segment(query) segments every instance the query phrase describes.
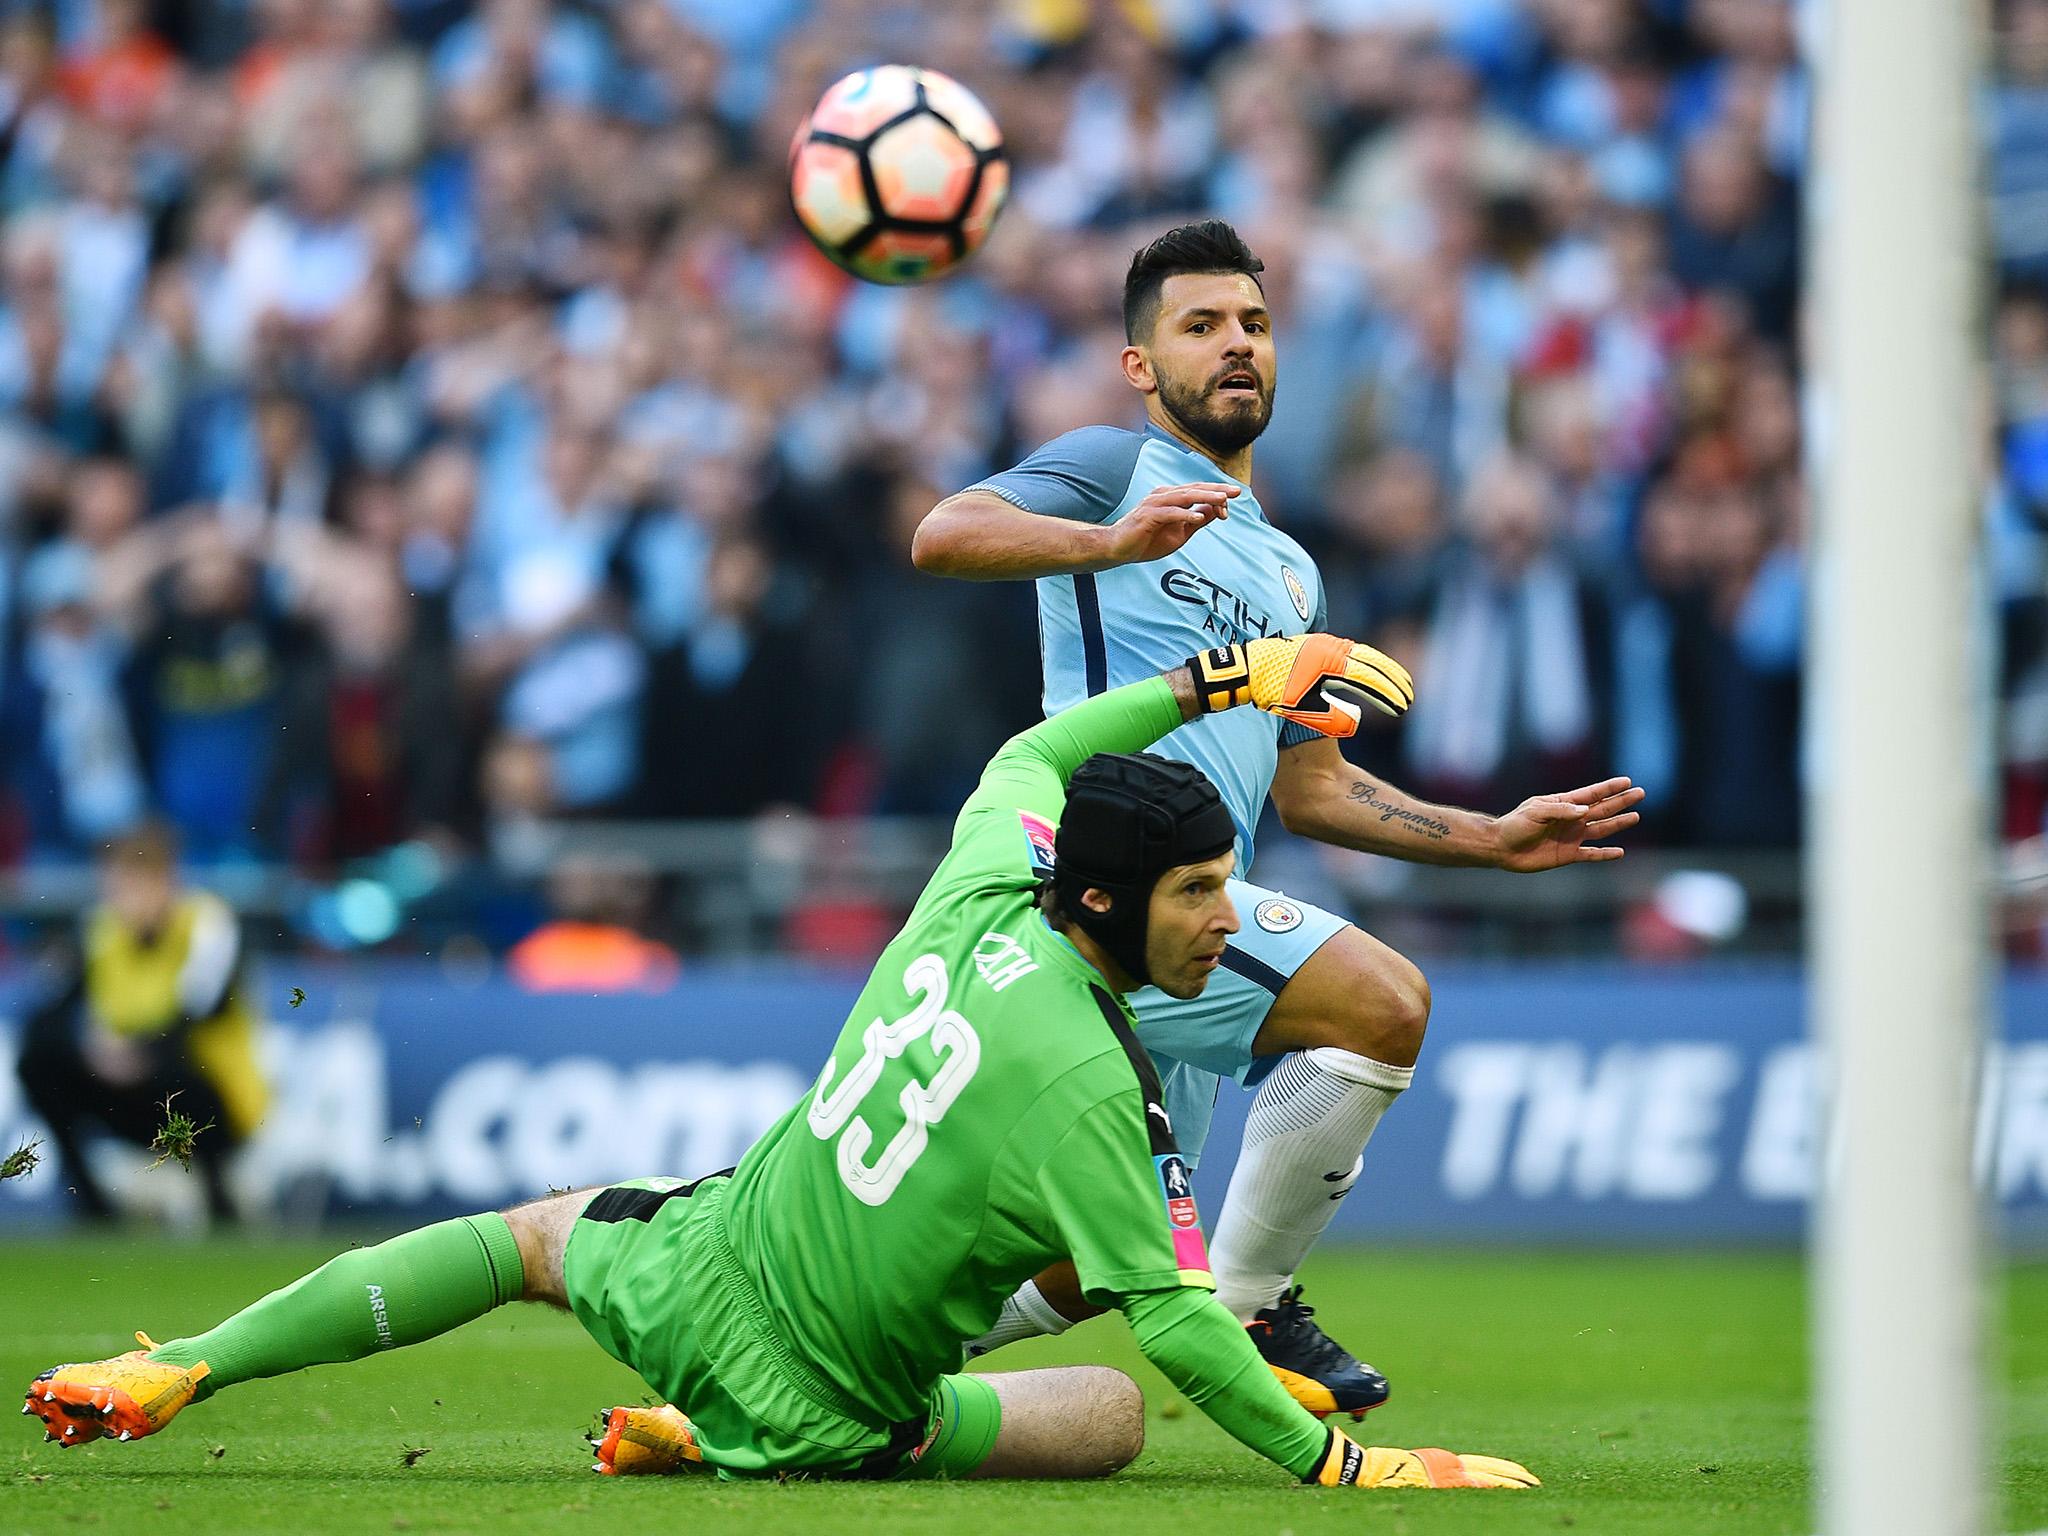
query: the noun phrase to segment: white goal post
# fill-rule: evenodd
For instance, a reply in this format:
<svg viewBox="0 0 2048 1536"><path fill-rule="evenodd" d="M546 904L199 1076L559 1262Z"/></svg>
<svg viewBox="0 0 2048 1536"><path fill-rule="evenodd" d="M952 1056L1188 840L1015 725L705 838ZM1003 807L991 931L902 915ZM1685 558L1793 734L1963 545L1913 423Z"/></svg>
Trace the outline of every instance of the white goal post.
<svg viewBox="0 0 2048 1536"><path fill-rule="evenodd" d="M1972 1536L1985 1529L1990 1469L1983 1445L1979 1209L1970 1174L1970 1121L1985 1002L1990 828L1978 573L1980 186L1973 101L1986 18L1980 0L1828 0L1819 36L1809 288L1818 307L1812 644L1809 953L1815 1030L1832 1063L1833 1141L1815 1231L1813 1286L1821 1527L1827 1536Z"/></svg>

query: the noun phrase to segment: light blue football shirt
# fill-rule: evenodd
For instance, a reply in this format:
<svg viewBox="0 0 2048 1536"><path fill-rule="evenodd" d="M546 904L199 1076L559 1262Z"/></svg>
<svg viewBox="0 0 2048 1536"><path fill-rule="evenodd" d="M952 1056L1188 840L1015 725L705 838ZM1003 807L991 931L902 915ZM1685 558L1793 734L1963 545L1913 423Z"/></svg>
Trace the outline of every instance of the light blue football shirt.
<svg viewBox="0 0 2048 1536"><path fill-rule="evenodd" d="M1230 501L1228 518L1209 524L1170 557L1089 574L1039 578L1037 588L1045 713L1054 714L1096 694L1176 667L1198 651L1263 637L1299 635L1325 627L1326 599L1319 573L1299 542L1270 523L1248 486ZM1154 427L1142 433L1093 425L1053 439L1014 468L975 485L1033 513L1101 524L1113 523L1159 487L1197 482L1234 482L1216 464ZM1312 739L1314 733L1247 707L1192 720L1151 749L1199 767L1215 784L1237 828L1238 874L1249 874L1257 824L1270 788L1281 747Z"/></svg>

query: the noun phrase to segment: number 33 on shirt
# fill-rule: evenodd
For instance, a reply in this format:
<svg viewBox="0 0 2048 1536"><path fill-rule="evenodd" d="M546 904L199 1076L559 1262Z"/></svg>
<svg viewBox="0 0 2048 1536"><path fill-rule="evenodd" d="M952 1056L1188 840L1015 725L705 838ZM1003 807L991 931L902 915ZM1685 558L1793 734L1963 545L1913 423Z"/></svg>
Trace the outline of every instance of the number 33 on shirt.
<svg viewBox="0 0 2048 1536"><path fill-rule="evenodd" d="M839 1175L851 1193L868 1206L886 1204L928 1144L930 1127L939 1123L975 1074L980 1062L981 1045L973 1026L956 1011L944 1007L948 986L946 967L939 955L925 954L912 961L904 973L905 991L917 1000L907 1016L890 1022L876 1017L863 1029L863 1054L835 1087L836 1060L827 1060L806 1119L813 1134L822 1142L838 1137L836 1158ZM928 1034L941 1060L928 1084L911 1078L896 1095L905 1122L872 1163L865 1161L874 1141L872 1126L857 1110L876 1087L887 1065Z"/></svg>

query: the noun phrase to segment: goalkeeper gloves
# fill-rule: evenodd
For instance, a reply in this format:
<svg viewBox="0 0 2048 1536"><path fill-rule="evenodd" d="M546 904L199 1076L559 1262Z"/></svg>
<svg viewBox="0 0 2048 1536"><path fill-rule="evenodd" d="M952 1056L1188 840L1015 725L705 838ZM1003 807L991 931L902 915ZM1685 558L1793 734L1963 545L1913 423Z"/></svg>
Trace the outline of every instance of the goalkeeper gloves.
<svg viewBox="0 0 2048 1536"><path fill-rule="evenodd" d="M1414 685L1406 669L1376 649L1325 633L1266 639L1201 652L1187 661L1203 712L1214 712L1247 703L1327 736L1346 737L1356 733L1366 703L1395 718L1403 715L1414 701Z"/></svg>
<svg viewBox="0 0 2048 1536"><path fill-rule="evenodd" d="M1320 1464L1303 1482L1325 1486L1352 1486L1374 1488L1526 1488L1540 1486L1540 1480L1526 1468L1513 1461L1482 1455L1461 1455L1437 1448L1410 1450L1362 1446L1333 1428L1329 1444Z"/></svg>
<svg viewBox="0 0 2048 1536"><path fill-rule="evenodd" d="M655 1474L703 1470L703 1451L696 1438L695 1427L687 1415L672 1405L622 1406L600 1411L595 1431L584 1436L594 1456L592 1471L609 1476Z"/></svg>

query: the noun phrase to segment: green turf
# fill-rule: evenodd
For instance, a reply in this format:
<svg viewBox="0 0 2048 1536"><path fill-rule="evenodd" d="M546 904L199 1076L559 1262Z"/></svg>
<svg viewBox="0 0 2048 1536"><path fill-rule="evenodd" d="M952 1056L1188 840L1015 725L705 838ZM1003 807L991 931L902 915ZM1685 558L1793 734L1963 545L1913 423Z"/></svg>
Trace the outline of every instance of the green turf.
<svg viewBox="0 0 2048 1536"><path fill-rule="evenodd" d="M0 1453L0 1534L94 1525L142 1532L458 1530L567 1533L650 1529L997 1536L1359 1532L1685 1536L1810 1532L1802 1288L1793 1256L1355 1252L1320 1256L1304 1277L1332 1330L1366 1351L1396 1382L1395 1401L1368 1420L1373 1441L1501 1452L1528 1461L1547 1481L1540 1493L1357 1493L1301 1489L1216 1431L1142 1366L1115 1318L995 1357L1004 1368L1092 1359L1136 1369L1150 1398L1147 1452L1125 1475L1092 1485L723 1485L707 1480L609 1481L592 1476L578 1436L593 1409L643 1395L636 1379L602 1355L570 1320L534 1307L513 1308L418 1349L225 1392L147 1443L57 1451L18 1420L14 1450ZM122 1241L9 1241L0 1247L0 1384L22 1383L51 1362L113 1353L137 1325L164 1337L195 1330L325 1257L327 1246L244 1242L178 1246L141 1236ZM2012 1269L2003 1312L2010 1383L2005 1412L2004 1530L2048 1527L2048 1264Z"/></svg>

